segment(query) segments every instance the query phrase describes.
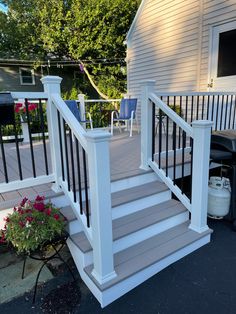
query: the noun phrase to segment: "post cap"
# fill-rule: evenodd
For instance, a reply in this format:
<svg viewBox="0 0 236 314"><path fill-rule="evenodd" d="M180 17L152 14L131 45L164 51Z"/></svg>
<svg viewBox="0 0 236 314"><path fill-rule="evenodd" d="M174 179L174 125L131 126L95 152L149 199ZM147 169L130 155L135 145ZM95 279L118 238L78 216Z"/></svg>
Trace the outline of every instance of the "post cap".
<svg viewBox="0 0 236 314"><path fill-rule="evenodd" d="M213 125L213 121L207 120L197 120L192 122L192 127L199 128L211 128Z"/></svg>
<svg viewBox="0 0 236 314"><path fill-rule="evenodd" d="M60 84L62 80L62 78L58 76L45 76L42 78L41 79L42 84Z"/></svg>

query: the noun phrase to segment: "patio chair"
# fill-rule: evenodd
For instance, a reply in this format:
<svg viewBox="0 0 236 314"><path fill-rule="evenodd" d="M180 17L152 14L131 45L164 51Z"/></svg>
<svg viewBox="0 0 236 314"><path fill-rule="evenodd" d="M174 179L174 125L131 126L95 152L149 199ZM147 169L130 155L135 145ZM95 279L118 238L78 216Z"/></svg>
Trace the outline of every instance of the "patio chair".
<svg viewBox="0 0 236 314"><path fill-rule="evenodd" d="M137 103L137 99L135 98L126 98L128 99L123 98L121 101L120 106L120 110L119 114L117 111L112 111L111 116L111 134L113 135L114 122L118 122L118 126L121 133L120 122L121 121L130 121L130 137L132 137L133 124L133 120L136 120L137 127L138 129L138 125L137 120L135 116Z"/></svg>
<svg viewBox="0 0 236 314"><path fill-rule="evenodd" d="M93 129L93 124L90 113L87 113L88 118L87 120L85 116L84 118L86 119L81 119L80 109L79 111L78 106L76 100L65 100L65 102L68 107L74 115L78 121L82 124L85 124L85 129L88 122L90 125L91 129ZM85 115L86 117L86 112Z"/></svg>

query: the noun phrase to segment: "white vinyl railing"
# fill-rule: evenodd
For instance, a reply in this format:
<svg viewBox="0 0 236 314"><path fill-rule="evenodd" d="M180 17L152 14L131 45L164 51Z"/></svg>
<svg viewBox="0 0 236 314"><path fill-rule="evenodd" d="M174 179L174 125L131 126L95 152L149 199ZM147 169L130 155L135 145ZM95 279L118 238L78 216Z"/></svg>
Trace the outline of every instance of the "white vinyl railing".
<svg viewBox="0 0 236 314"><path fill-rule="evenodd" d="M160 99L155 92L155 81L144 81L142 87L141 110L141 168L145 169L152 168L186 207L191 213L191 225L188 227L200 233L208 229L207 222L207 209L209 164L210 148L210 142L211 130L213 123L207 120L197 120L193 122L191 126L187 123ZM161 161L155 159L153 147L155 140L154 125L155 113L154 111L156 107L167 116L168 121L172 121L175 131L174 138L176 135L176 126L181 130L180 134L186 134L186 136L190 137L192 144L192 196L191 203L187 196L183 194L179 187L175 183L173 180L160 166ZM159 134L159 144L162 140L162 134ZM176 144L175 143L174 152L174 156L176 153Z"/></svg>
<svg viewBox="0 0 236 314"><path fill-rule="evenodd" d="M111 136L108 132L99 130L86 132L66 105L62 99L60 93L60 86L61 78L48 76L41 79L48 98L48 126L49 134L52 150L52 156L53 172L55 176L55 189L59 190L62 189L69 200L72 208L90 242L93 249L93 256L94 268L92 273L96 280L101 284L117 276L114 270L113 253L112 221L111 206L110 167L109 142ZM81 203L77 199L77 195L75 185L75 175L76 177L73 148L76 143L82 146L84 156L87 160L87 172L85 167L84 173L86 177L88 171L89 190L90 218L89 226L86 222L85 216L81 207ZM72 188L70 185L69 171L72 175ZM65 131L65 124L69 134L69 139ZM69 163L69 149L71 157L71 163ZM64 138L62 135L64 131Z"/></svg>

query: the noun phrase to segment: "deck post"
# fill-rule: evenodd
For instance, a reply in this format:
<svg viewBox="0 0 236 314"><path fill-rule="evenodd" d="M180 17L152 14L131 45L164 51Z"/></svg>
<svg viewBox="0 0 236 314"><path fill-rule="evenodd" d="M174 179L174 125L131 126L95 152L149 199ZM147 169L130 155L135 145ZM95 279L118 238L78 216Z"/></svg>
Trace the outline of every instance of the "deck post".
<svg viewBox="0 0 236 314"><path fill-rule="evenodd" d="M192 184L192 195L191 218L191 223L189 228L199 233L205 232L208 228L207 223L207 215L208 193L209 164L210 150L211 128L213 124L212 122L205 120L200 120L192 122L193 134L193 155Z"/></svg>
<svg viewBox="0 0 236 314"><path fill-rule="evenodd" d="M41 79L44 89L48 96L47 107L47 116L48 128L49 138L51 153L52 168L55 178L55 182L52 187L55 192L59 192L61 189L59 183L59 179L61 176L61 170L60 151L60 147L58 133L59 135L59 129L57 117L57 110L52 101L51 94L57 94L61 95L61 90L60 85L62 78L55 76L46 76Z"/></svg>
<svg viewBox="0 0 236 314"><path fill-rule="evenodd" d="M93 255L94 267L92 274L97 281L102 284L116 277L116 273L114 269L113 252L112 220L111 201L110 165L109 141L111 137L110 133L103 131L96 130L87 132L85 136L87 140L87 147L89 172L90 192L91 214L92 237L93 245Z"/></svg>
<svg viewBox="0 0 236 314"><path fill-rule="evenodd" d="M147 80L141 82L141 163L140 168L145 170L149 170L148 162L152 157L152 104L149 100L149 93L154 92L155 84L155 80Z"/></svg>

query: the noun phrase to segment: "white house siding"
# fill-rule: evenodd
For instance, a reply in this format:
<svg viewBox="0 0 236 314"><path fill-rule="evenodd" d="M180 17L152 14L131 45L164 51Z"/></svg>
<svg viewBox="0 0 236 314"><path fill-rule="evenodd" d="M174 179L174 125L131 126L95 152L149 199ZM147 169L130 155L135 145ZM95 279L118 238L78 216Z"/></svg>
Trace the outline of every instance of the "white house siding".
<svg viewBox="0 0 236 314"><path fill-rule="evenodd" d="M181 0L146 0L146 3L127 42L128 48L127 56L128 68L128 90L129 94L139 98L140 94L140 81L147 79L152 79L156 80L156 90L162 91L196 90L198 70L199 22L199 17L200 5L199 1L193 0L189 0L185 1Z"/></svg>
<svg viewBox="0 0 236 314"><path fill-rule="evenodd" d="M201 60L200 83L200 90L206 90L209 77L208 76L209 63L210 41L211 31L212 27L217 25L236 20L236 0L204 0L203 5L204 11L203 9L202 28L203 32L202 33L202 49Z"/></svg>
<svg viewBox="0 0 236 314"><path fill-rule="evenodd" d="M132 96L140 98L140 81L148 79L152 79L156 80L156 91L206 91L208 82L210 31L211 27L225 21L236 20L236 0L146 0L127 41L128 93Z"/></svg>

